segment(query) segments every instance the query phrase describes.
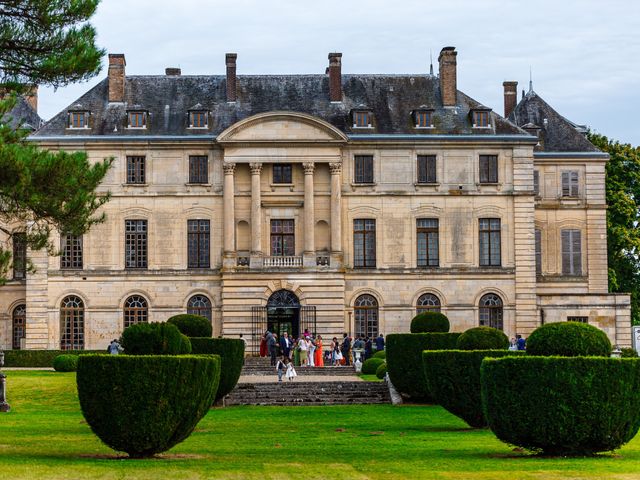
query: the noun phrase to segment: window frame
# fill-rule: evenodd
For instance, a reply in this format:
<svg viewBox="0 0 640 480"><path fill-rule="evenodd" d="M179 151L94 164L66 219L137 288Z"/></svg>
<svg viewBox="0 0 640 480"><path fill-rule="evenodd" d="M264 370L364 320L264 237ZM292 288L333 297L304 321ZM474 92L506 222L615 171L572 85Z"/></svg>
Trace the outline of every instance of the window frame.
<svg viewBox="0 0 640 480"><path fill-rule="evenodd" d="M354 154L354 164L353 183L357 185L370 185L375 184L375 173L374 154Z"/></svg>
<svg viewBox="0 0 640 480"><path fill-rule="evenodd" d="M211 323L213 318L212 311L212 303L210 299L205 295L201 294L195 294L190 297L187 302L187 314L191 314L206 317ZM201 299L207 300L205 302L208 306L195 305L196 301L201 301ZM200 312L206 312L204 314Z"/></svg>
<svg viewBox="0 0 640 480"><path fill-rule="evenodd" d="M210 268L211 248L210 233L211 231L209 219L187 219L187 268L191 269L204 268Z"/></svg>
<svg viewBox="0 0 640 480"><path fill-rule="evenodd" d="M480 185L495 185L499 183L499 156L496 154L480 154L478 157L478 172L479 174L478 179Z"/></svg>
<svg viewBox="0 0 640 480"><path fill-rule="evenodd" d="M11 237L12 241L12 279L18 281L22 281L26 280L27 268L27 236L26 232L14 232Z"/></svg>
<svg viewBox="0 0 640 480"><path fill-rule="evenodd" d="M371 110L354 110L353 115L353 128L372 128L372 120L373 114Z"/></svg>
<svg viewBox="0 0 640 480"><path fill-rule="evenodd" d="M414 112L413 118L414 124L416 129L425 129L434 128L433 121L433 116L434 110L428 109L419 109Z"/></svg>
<svg viewBox="0 0 640 480"><path fill-rule="evenodd" d="M148 323L149 311L148 301L141 295L135 294L130 296L125 300L123 308L123 328L125 329L130 326L140 323ZM133 306L136 304L140 306Z"/></svg>
<svg viewBox="0 0 640 480"><path fill-rule="evenodd" d="M417 184L422 185L433 185L438 183L437 174L437 163L438 165L437 155L433 154L419 154L416 156L417 178ZM425 163L422 168L421 163Z"/></svg>
<svg viewBox="0 0 640 480"><path fill-rule="evenodd" d="M416 315L426 312L436 312L440 313L442 305L440 298L435 293L427 292L420 295L416 301ZM432 301L432 303L428 304L427 301L428 300Z"/></svg>
<svg viewBox="0 0 640 480"><path fill-rule="evenodd" d="M439 267L439 218L416 218L416 264L417 268ZM421 256L421 236L424 236L424 244L425 248L423 253ZM421 226L419 222L436 222L428 226L426 224ZM432 253L435 251L435 255L432 259L430 252ZM432 242L435 243L435 249L433 247Z"/></svg>
<svg viewBox="0 0 640 480"><path fill-rule="evenodd" d="M89 129L89 122L90 112L83 110L69 110L68 113L68 117L67 128L76 130ZM75 121L75 119L82 119L82 125L77 125L78 122Z"/></svg>
<svg viewBox="0 0 640 480"><path fill-rule="evenodd" d="M12 349L17 350L21 350L20 340L26 337L26 303L22 303L17 305L12 309L11 313L12 331L11 335L12 343Z"/></svg>
<svg viewBox="0 0 640 480"><path fill-rule="evenodd" d="M126 168L125 172L126 178L126 185L146 185L146 180L147 167L146 164L146 155L126 155Z"/></svg>
<svg viewBox="0 0 640 480"><path fill-rule="evenodd" d="M188 183L193 185L202 184L208 184L209 182L208 155L189 155L189 174Z"/></svg>
<svg viewBox="0 0 640 480"><path fill-rule="evenodd" d="M146 129L148 124L148 112L143 110L131 110L127 112L127 129Z"/></svg>
<svg viewBox="0 0 640 480"><path fill-rule="evenodd" d="M575 277L583 276L582 245L582 230L578 228L564 228L560 230L560 238L561 266L562 276ZM569 246L568 252L565 249L565 245ZM578 251L574 251L576 246L578 246ZM567 239L565 243L565 233L567 235Z"/></svg>
<svg viewBox="0 0 640 480"><path fill-rule="evenodd" d="M275 257L288 257L295 256L295 219L270 219L270 256ZM276 244L273 243L275 239Z"/></svg>
<svg viewBox="0 0 640 480"><path fill-rule="evenodd" d="M579 170L561 170L560 194L561 198L565 198L574 199L580 198L580 174Z"/></svg>
<svg viewBox="0 0 640 480"><path fill-rule="evenodd" d="M371 294L365 293L358 296L354 302L354 332L356 337L364 337L375 338L378 334L380 329L379 306L378 300Z"/></svg>
<svg viewBox="0 0 640 480"><path fill-rule="evenodd" d="M473 128L491 128L490 117L490 110L472 110L472 122Z"/></svg>
<svg viewBox="0 0 640 480"><path fill-rule="evenodd" d="M377 243L376 234L377 230L376 219L368 218L362 218L358 219L353 219L353 268L375 269L377 264ZM363 252L359 257L359 251Z"/></svg>
<svg viewBox="0 0 640 480"><path fill-rule="evenodd" d="M533 192L535 197L537 198L541 197L540 186L540 173L538 169L534 169L533 174Z"/></svg>
<svg viewBox="0 0 640 480"><path fill-rule="evenodd" d="M145 219L125 219L125 270L140 270L148 268L148 221ZM143 230L138 230L138 225L144 227ZM129 224L132 228L135 224L135 229L131 230Z"/></svg>
<svg viewBox="0 0 640 480"><path fill-rule="evenodd" d="M479 326L486 326L503 330L504 328L504 303L500 295L491 292L483 295L478 302L479 314ZM496 304L489 304L490 301Z"/></svg>
<svg viewBox="0 0 640 480"><path fill-rule="evenodd" d="M189 129L208 129L209 112L205 110L189 110ZM196 119L203 120L203 124L199 124L201 121L195 122Z"/></svg>
<svg viewBox="0 0 640 480"><path fill-rule="evenodd" d="M60 239L61 243L60 268L62 270L79 270L83 269L83 235L62 234Z"/></svg>
<svg viewBox="0 0 640 480"><path fill-rule="evenodd" d="M272 184L279 185L291 185L293 182L293 163L274 163L272 166Z"/></svg>
<svg viewBox="0 0 640 480"><path fill-rule="evenodd" d="M566 321L569 322L573 322L584 323L588 324L589 322L589 317L584 315L568 315Z"/></svg>
<svg viewBox="0 0 640 480"><path fill-rule="evenodd" d="M537 227L534 231L534 241L535 267L537 276L542 276L542 230Z"/></svg>
<svg viewBox="0 0 640 480"><path fill-rule="evenodd" d="M478 239L479 243L479 267L502 267L501 244L502 239L501 232L501 228L502 226L500 217L484 217L478 219L478 231L479 235ZM483 256L483 242L487 243L488 258ZM497 233L497 242L492 234ZM497 222L498 228L494 228L496 220ZM497 255L497 262L494 260ZM482 225L486 222L486 227Z"/></svg>
<svg viewBox="0 0 640 480"><path fill-rule="evenodd" d="M85 324L85 310L84 301L76 295L68 295L61 301L60 312L60 350L84 350L85 340L84 336Z"/></svg>

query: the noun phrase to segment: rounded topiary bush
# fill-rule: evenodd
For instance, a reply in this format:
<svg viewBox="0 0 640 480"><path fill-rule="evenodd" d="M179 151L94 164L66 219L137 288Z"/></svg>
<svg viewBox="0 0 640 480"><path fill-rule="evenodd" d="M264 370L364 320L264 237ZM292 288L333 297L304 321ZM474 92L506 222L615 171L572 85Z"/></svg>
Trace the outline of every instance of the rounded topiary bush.
<svg viewBox="0 0 640 480"><path fill-rule="evenodd" d="M215 354L220 356L221 360L221 370L219 386L216 396L217 401L228 394L235 388L240 376L244 362L245 346L244 341L240 339L216 338L191 338L192 354Z"/></svg>
<svg viewBox="0 0 640 480"><path fill-rule="evenodd" d="M149 323L143 322L132 325L126 328L122 335L121 344L124 349L125 354L134 355L176 355L188 352L189 348L186 343L190 341L186 336L182 335L175 325L168 323Z"/></svg>
<svg viewBox="0 0 640 480"><path fill-rule="evenodd" d="M499 439L507 443L550 455L585 455L617 449L635 436L640 425L640 359L621 359L586 357L535 357L523 355L514 357L496 359L488 358L483 361L481 368L482 400L485 414L490 428Z"/></svg>
<svg viewBox="0 0 640 480"><path fill-rule="evenodd" d="M505 350L475 350L471 351L455 350L447 351L423 351L423 361L428 388L435 401L451 413L459 417L472 427L477 428L485 427L487 423L482 409L480 372L482 360L487 357L500 357L510 355L519 355L523 353Z"/></svg>
<svg viewBox="0 0 640 480"><path fill-rule="evenodd" d="M533 331L527 340L527 354L539 356L610 356L612 348L611 344L605 332L591 325L577 322L560 322L546 324Z"/></svg>
<svg viewBox="0 0 640 480"><path fill-rule="evenodd" d="M192 346L189 337L183 334L181 334L181 342L179 352L179 354L183 355L192 353Z"/></svg>
<svg viewBox="0 0 640 480"><path fill-rule="evenodd" d="M385 377L387 372L386 367L386 362L379 365L375 373L377 378L382 379Z"/></svg>
<svg viewBox="0 0 640 480"><path fill-rule="evenodd" d="M375 374L378 367L385 363L385 359L375 358L372 357L364 361L362 365L362 370L361 370L363 374Z"/></svg>
<svg viewBox="0 0 640 480"><path fill-rule="evenodd" d="M218 385L220 370L220 359L216 356L141 356L119 355L82 355L78 361L77 379L78 395L83 415L93 432L107 445L115 450L126 452L132 457L148 457L167 450L188 437L199 421L208 411L213 401Z"/></svg>
<svg viewBox="0 0 640 480"><path fill-rule="evenodd" d="M212 337L212 324L208 319L200 315L188 314L181 314L170 317L167 322L175 325L181 332L189 337Z"/></svg>
<svg viewBox="0 0 640 480"><path fill-rule="evenodd" d="M414 317L411 322L410 329L411 333L448 333L450 328L450 323L447 317L443 313L431 311L427 311L419 314Z"/></svg>
<svg viewBox="0 0 640 480"><path fill-rule="evenodd" d="M433 400L428 390L422 363L422 351L427 350L447 350L456 348L456 342L461 333L425 333L421 334L389 334L386 343L386 360L389 377L396 390L406 397L415 402L432 402Z"/></svg>
<svg viewBox="0 0 640 480"><path fill-rule="evenodd" d="M500 330L490 327L482 326L466 330L457 340L457 349L462 350L498 350L507 349L509 345L509 340L505 333Z"/></svg>
<svg viewBox="0 0 640 480"><path fill-rule="evenodd" d="M377 358L386 359L386 351L384 350L380 350L382 351L377 351L377 352L373 354L373 358Z"/></svg>
<svg viewBox="0 0 640 480"><path fill-rule="evenodd" d="M66 354L56 356L53 362L53 367L55 371L62 372L75 372L77 369L79 355Z"/></svg>

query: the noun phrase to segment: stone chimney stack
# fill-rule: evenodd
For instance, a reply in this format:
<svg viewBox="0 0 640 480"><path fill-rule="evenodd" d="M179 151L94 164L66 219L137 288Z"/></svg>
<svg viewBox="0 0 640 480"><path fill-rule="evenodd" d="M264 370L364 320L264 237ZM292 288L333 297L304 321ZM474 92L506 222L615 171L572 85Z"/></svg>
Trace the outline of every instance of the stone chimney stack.
<svg viewBox="0 0 640 480"><path fill-rule="evenodd" d="M38 110L38 85L33 85L25 96L25 99L33 109L36 113Z"/></svg>
<svg viewBox="0 0 640 480"><path fill-rule="evenodd" d="M341 61L342 53L329 53L328 57L329 61L329 80L330 102L342 102L342 92L341 69Z"/></svg>
<svg viewBox="0 0 640 480"><path fill-rule="evenodd" d="M507 118L509 117L515 108L517 103L517 89L518 81L503 81L504 93L504 117Z"/></svg>
<svg viewBox="0 0 640 480"><path fill-rule="evenodd" d="M455 51L455 47L444 47L441 51L438 59L439 63L439 73L441 96L442 96L443 106L448 107L456 106L457 102L457 52Z"/></svg>
<svg viewBox="0 0 640 480"><path fill-rule="evenodd" d="M125 90L125 69L126 63L124 54L109 54L108 80L109 94L109 102L116 102L120 103L124 102Z"/></svg>
<svg viewBox="0 0 640 480"><path fill-rule="evenodd" d="M237 53L226 53L226 82L227 102L236 102L237 96L236 64L237 57Z"/></svg>

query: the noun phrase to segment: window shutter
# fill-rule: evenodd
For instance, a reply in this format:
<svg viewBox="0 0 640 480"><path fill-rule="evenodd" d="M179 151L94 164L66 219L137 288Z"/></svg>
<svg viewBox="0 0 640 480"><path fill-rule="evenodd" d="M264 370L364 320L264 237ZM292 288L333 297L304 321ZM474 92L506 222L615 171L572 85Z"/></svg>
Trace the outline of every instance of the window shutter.
<svg viewBox="0 0 640 480"><path fill-rule="evenodd" d="M427 181L427 165L426 156L418 156L418 183L426 183Z"/></svg>
<svg viewBox="0 0 640 480"><path fill-rule="evenodd" d="M430 183L435 183L436 181L436 157L434 156L429 156L426 158L427 168L427 182Z"/></svg>
<svg viewBox="0 0 640 480"><path fill-rule="evenodd" d="M539 172L538 170L534 170L533 175L533 185L534 193L537 197L540 193L539 184Z"/></svg>
<svg viewBox="0 0 640 480"><path fill-rule="evenodd" d="M571 251L570 253L571 245L571 232L568 230L561 230L561 236L562 266L562 275L571 275Z"/></svg>
<svg viewBox="0 0 640 480"><path fill-rule="evenodd" d="M570 190L570 172L562 172L561 180L562 186L562 196L570 196L571 191Z"/></svg>
<svg viewBox="0 0 640 480"><path fill-rule="evenodd" d="M581 230L571 230L572 236L571 240L572 244L572 275L582 275L581 262Z"/></svg>
<svg viewBox="0 0 640 480"><path fill-rule="evenodd" d="M490 156L489 159L489 170L490 168L489 177L489 182L492 183L497 183L498 181L498 175L497 156Z"/></svg>
<svg viewBox="0 0 640 480"><path fill-rule="evenodd" d="M537 275L541 275L542 271L542 267L541 246L541 231L536 229L535 232L535 251L536 273Z"/></svg>
<svg viewBox="0 0 640 480"><path fill-rule="evenodd" d="M578 172L576 171L572 171L571 173L570 171L571 187L571 191L570 193L572 197L578 197L579 195L579 179Z"/></svg>
<svg viewBox="0 0 640 480"><path fill-rule="evenodd" d="M489 169L488 160L487 156L480 156L479 163L479 167L480 173L479 178L480 176L480 183L488 183L489 181Z"/></svg>

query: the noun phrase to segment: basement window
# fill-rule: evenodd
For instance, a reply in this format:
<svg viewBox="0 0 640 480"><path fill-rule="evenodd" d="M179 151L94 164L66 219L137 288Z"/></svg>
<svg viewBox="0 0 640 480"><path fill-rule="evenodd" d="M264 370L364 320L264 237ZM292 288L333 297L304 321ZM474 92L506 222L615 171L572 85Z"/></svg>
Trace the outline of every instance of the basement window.
<svg viewBox="0 0 640 480"><path fill-rule="evenodd" d="M147 127L147 112L143 111L128 111L128 128L136 128L143 129Z"/></svg>
<svg viewBox="0 0 640 480"><path fill-rule="evenodd" d="M85 129L89 128L89 111L70 111L68 115L69 115L68 120L68 128L73 129Z"/></svg>

